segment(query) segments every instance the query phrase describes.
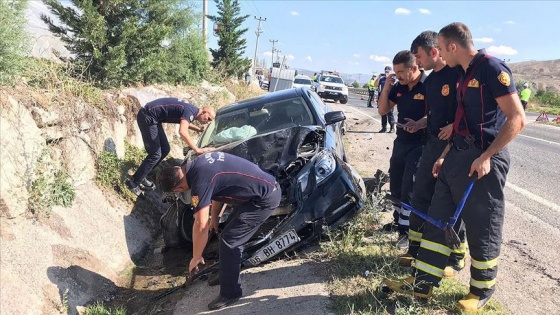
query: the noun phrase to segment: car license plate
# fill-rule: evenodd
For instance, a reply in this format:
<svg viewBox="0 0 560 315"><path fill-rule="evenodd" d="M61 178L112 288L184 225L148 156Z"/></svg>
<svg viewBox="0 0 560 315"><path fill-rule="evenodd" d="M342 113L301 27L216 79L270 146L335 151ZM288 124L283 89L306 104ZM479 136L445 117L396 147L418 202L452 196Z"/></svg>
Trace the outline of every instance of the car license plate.
<svg viewBox="0 0 560 315"><path fill-rule="evenodd" d="M249 260L252 265L255 266L271 258L301 240L294 229L288 231L274 239L267 245L256 252Z"/></svg>

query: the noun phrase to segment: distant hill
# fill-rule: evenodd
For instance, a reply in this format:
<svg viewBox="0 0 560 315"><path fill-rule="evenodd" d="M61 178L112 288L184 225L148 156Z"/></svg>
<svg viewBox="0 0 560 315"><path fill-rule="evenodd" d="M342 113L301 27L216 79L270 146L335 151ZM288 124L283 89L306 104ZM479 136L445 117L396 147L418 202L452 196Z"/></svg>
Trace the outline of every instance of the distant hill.
<svg viewBox="0 0 560 315"><path fill-rule="evenodd" d="M560 59L555 60L543 61L528 61L516 63L507 63L514 75L514 79L518 81L527 81L531 83L534 88L560 93Z"/></svg>

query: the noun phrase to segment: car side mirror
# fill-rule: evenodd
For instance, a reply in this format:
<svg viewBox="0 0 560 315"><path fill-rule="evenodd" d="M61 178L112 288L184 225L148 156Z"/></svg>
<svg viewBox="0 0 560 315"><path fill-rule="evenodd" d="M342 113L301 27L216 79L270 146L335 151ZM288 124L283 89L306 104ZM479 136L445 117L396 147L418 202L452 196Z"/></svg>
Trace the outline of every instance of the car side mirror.
<svg viewBox="0 0 560 315"><path fill-rule="evenodd" d="M346 118L343 112L341 111L330 111L332 112L327 112L324 116L326 123L326 125L329 125L337 123L345 120Z"/></svg>

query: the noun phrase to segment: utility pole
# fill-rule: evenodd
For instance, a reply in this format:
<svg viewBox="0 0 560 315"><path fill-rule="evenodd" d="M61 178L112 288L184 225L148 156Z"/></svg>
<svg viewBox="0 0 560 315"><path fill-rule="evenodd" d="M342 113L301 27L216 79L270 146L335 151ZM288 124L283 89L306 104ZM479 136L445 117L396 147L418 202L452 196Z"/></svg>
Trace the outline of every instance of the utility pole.
<svg viewBox="0 0 560 315"><path fill-rule="evenodd" d="M275 47L274 47L276 42L278 42L278 40L268 40L272 43L272 47L271 62L271 68L274 62L274 59Z"/></svg>
<svg viewBox="0 0 560 315"><path fill-rule="evenodd" d="M255 50L253 62L253 69L251 75L255 75L254 74L256 70L257 63L256 59L257 57L258 47L259 37L262 32L260 25L261 21L266 21L266 18L258 17L254 16L255 19L259 21L257 30L255 31L256 37L257 35Z"/></svg>
<svg viewBox="0 0 560 315"><path fill-rule="evenodd" d="M207 0L203 0L203 15L202 19L203 19L202 31L203 41L205 50L206 52L207 46L207 4Z"/></svg>

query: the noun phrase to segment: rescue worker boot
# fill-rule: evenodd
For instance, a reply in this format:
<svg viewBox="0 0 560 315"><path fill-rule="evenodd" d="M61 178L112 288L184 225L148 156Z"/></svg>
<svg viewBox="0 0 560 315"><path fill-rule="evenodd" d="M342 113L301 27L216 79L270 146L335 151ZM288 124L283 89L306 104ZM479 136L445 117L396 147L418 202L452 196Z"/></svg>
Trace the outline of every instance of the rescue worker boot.
<svg viewBox="0 0 560 315"><path fill-rule="evenodd" d="M386 127L382 127L382 129L378 132L381 133L386 133L387 131Z"/></svg>
<svg viewBox="0 0 560 315"><path fill-rule="evenodd" d="M421 282L417 283L414 276L408 276L407 278L401 279L385 279L381 282L384 286L382 289L383 292L388 293L393 292L403 294L410 294L424 302L432 296L433 287L427 283Z"/></svg>
<svg viewBox="0 0 560 315"><path fill-rule="evenodd" d="M154 183L145 178L144 178L140 184L138 186L141 190L146 191L151 191L155 190L156 187Z"/></svg>
<svg viewBox="0 0 560 315"><path fill-rule="evenodd" d="M208 308L211 310L218 310L226 307L234 303L239 300L241 296L236 297L232 298L223 297L220 295L208 304Z"/></svg>
<svg viewBox="0 0 560 315"><path fill-rule="evenodd" d="M444 269L443 276L445 278L455 278L464 267L465 265L465 258L462 258L457 264L453 265L446 266Z"/></svg>
<svg viewBox="0 0 560 315"><path fill-rule="evenodd" d="M464 298L459 301L458 300L457 306L462 310L466 312L476 312L483 308L488 301L489 301L491 297L489 297L482 299L479 297L471 293L468 293Z"/></svg>
<svg viewBox="0 0 560 315"><path fill-rule="evenodd" d="M395 131L394 125L391 125L390 128L389 133L394 133Z"/></svg>
<svg viewBox="0 0 560 315"><path fill-rule="evenodd" d="M133 181L131 179L127 179L125 183L127 187L132 193L138 197L140 197L142 194L143 193L138 184L137 184Z"/></svg>
<svg viewBox="0 0 560 315"><path fill-rule="evenodd" d="M413 264L415 260L415 258L408 252L400 256L399 257L399 263L398 261L399 266L407 267L411 267Z"/></svg>

